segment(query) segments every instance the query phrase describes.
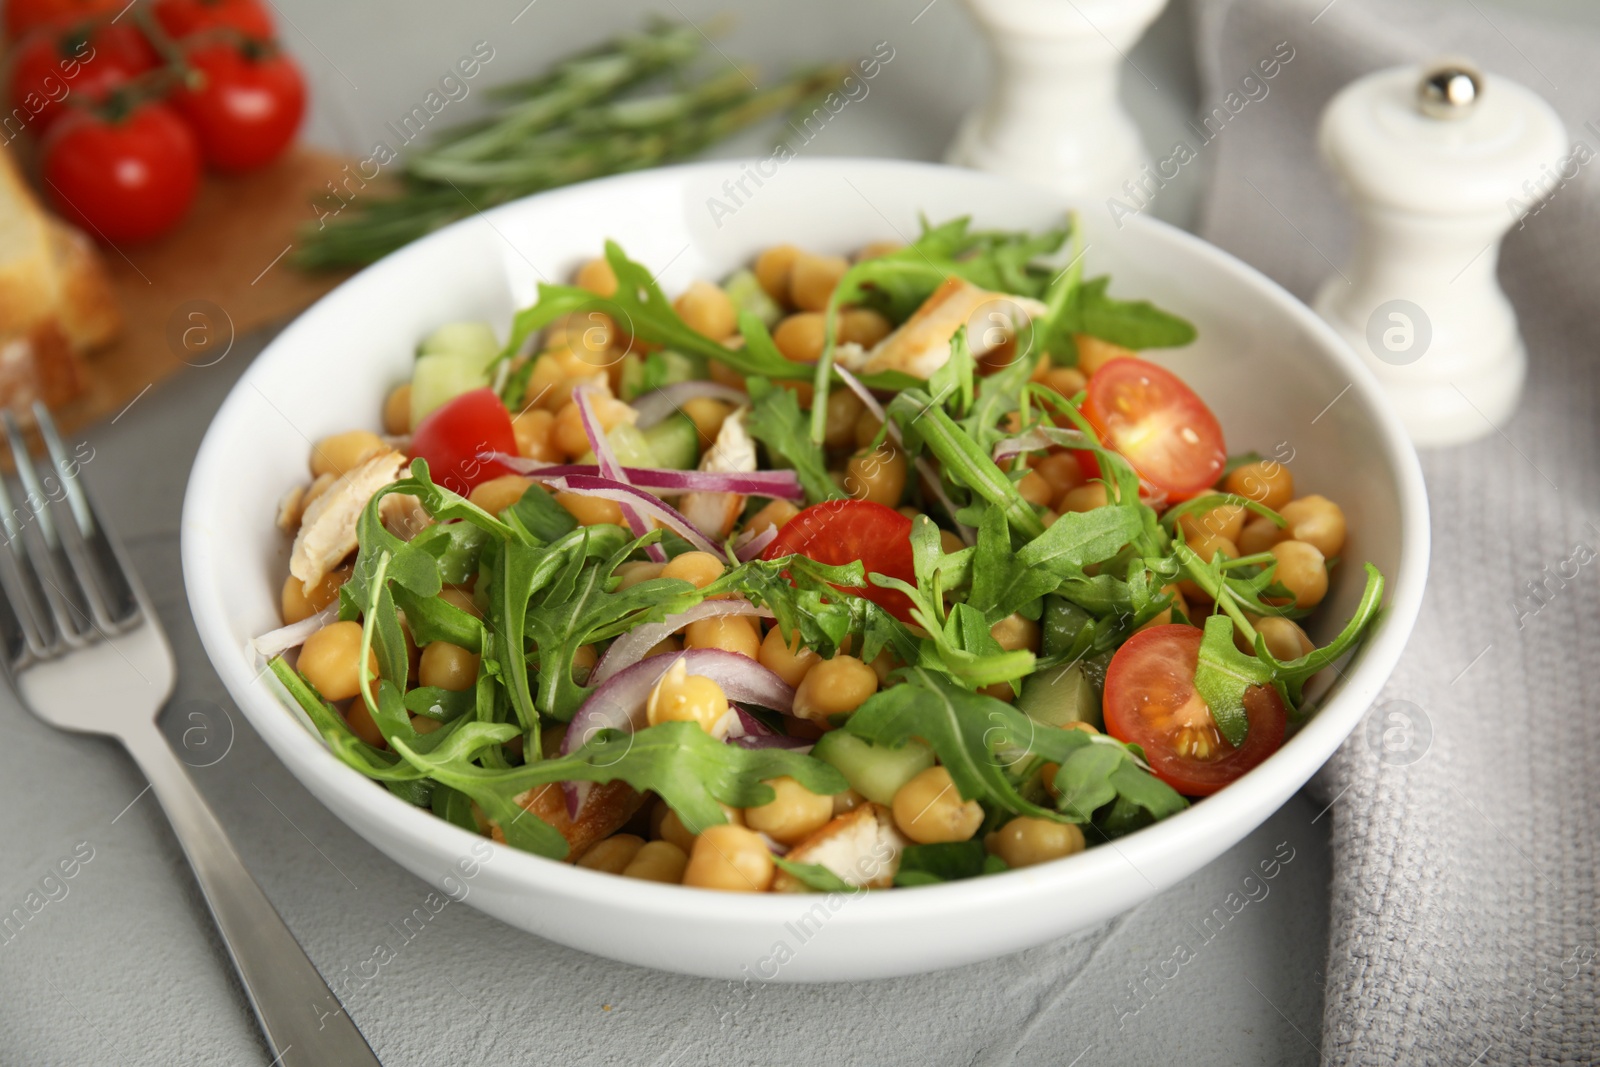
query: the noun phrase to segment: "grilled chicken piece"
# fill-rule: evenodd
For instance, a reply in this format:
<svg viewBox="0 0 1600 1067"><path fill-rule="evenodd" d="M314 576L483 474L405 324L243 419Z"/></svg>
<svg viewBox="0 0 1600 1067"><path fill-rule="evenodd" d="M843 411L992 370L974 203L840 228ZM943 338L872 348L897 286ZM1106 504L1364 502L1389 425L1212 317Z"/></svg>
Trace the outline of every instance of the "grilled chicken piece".
<svg viewBox="0 0 1600 1067"><path fill-rule="evenodd" d="M375 493L398 478L405 467L405 457L397 452L387 452L371 457L333 481L305 507L291 555L289 573L302 582L307 595L358 547L357 522L364 507Z"/></svg>
<svg viewBox="0 0 1600 1067"><path fill-rule="evenodd" d="M958 277L950 277L900 326L868 352L839 348L838 357L849 369L867 374L896 370L925 380L948 361L952 337L961 326L966 325L968 345L978 358L1010 341L1023 325L1046 312L1045 305L1035 300L986 290Z"/></svg>
<svg viewBox="0 0 1600 1067"><path fill-rule="evenodd" d="M645 797L621 780L603 784L596 784L589 792L575 823L569 815L564 791L558 784L541 785L517 798L518 804L560 832L569 844L568 861L575 861L594 844L621 829L643 804Z"/></svg>
<svg viewBox="0 0 1600 1067"><path fill-rule="evenodd" d="M702 472L744 473L757 471L756 446L743 425L748 408L741 407L730 414L724 421L713 445L702 457L699 468ZM727 538L744 506L745 496L739 493L702 492L685 493L680 502L680 509L693 526L714 538Z"/></svg>
<svg viewBox="0 0 1600 1067"><path fill-rule="evenodd" d="M908 843L895 827L889 811L881 805L867 803L827 823L793 848L785 858L797 863L824 866L850 885L871 888L887 888L891 886L899 864L901 851ZM781 869L772 884L775 892L808 892L808 887Z"/></svg>

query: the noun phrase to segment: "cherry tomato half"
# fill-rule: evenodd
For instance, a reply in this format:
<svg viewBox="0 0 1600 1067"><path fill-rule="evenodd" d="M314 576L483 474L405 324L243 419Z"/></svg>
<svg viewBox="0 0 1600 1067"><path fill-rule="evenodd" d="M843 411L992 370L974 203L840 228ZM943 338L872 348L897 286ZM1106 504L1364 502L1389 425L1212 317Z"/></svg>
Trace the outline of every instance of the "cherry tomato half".
<svg viewBox="0 0 1600 1067"><path fill-rule="evenodd" d="M48 27L37 30L19 44L9 77L8 92L14 114L26 115L26 124L38 131L44 130L76 103L101 103L112 90L158 65L160 57L138 29L126 24L85 24L70 28Z"/></svg>
<svg viewBox="0 0 1600 1067"><path fill-rule="evenodd" d="M268 40L276 34L273 20L266 8L256 0L156 0L153 13L169 35L180 39L208 30L231 29L251 39Z"/></svg>
<svg viewBox="0 0 1600 1067"><path fill-rule="evenodd" d="M1154 493L1175 502L1187 499L1211 487L1221 475L1227 456L1220 424L1204 402L1177 377L1160 366L1135 358L1117 358L1105 364L1090 378L1082 411L1106 444L1124 456Z"/></svg>
<svg viewBox="0 0 1600 1067"><path fill-rule="evenodd" d="M206 163L221 171L237 172L259 168L277 159L292 141L305 112L306 94L302 75L293 60L270 46L248 41L243 47L225 43L196 48L185 57L196 74L197 87L174 94L173 103L195 131Z"/></svg>
<svg viewBox="0 0 1600 1067"><path fill-rule="evenodd" d="M492 388L481 388L461 394L424 417L412 433L411 457L427 460L432 481L464 497L479 483L510 473L501 463L479 459L481 452L496 452L517 455L517 445L509 413Z"/></svg>
<svg viewBox="0 0 1600 1067"><path fill-rule="evenodd" d="M876 573L914 583L915 576L910 537L912 521L890 507L867 501L849 499L825 501L804 509L785 525L761 556L768 561L797 553L827 565L841 565L861 561L867 574ZM911 621L912 602L903 592L871 585L863 589L835 587L877 603L903 621Z"/></svg>
<svg viewBox="0 0 1600 1067"><path fill-rule="evenodd" d="M193 133L171 109L158 103L143 103L121 116L108 116L95 111L73 109L52 127L42 146L44 185L59 213L109 243L149 240L173 228L189 210L199 186L202 165Z"/></svg>
<svg viewBox="0 0 1600 1067"><path fill-rule="evenodd" d="M14 40L38 27L63 25L100 15L115 14L125 6L125 0L8 0L4 5L4 21L6 33Z"/></svg>
<svg viewBox="0 0 1600 1067"><path fill-rule="evenodd" d="M1107 732L1121 741L1140 745L1155 775L1184 795L1203 796L1216 792L1265 760L1282 745L1287 723L1286 709L1277 691L1269 685L1247 689L1244 701L1249 731L1238 749L1221 736L1209 708L1193 686L1203 632L1194 626L1174 624L1154 627L1134 634L1115 654L1107 670L1104 691L1104 719Z"/></svg>

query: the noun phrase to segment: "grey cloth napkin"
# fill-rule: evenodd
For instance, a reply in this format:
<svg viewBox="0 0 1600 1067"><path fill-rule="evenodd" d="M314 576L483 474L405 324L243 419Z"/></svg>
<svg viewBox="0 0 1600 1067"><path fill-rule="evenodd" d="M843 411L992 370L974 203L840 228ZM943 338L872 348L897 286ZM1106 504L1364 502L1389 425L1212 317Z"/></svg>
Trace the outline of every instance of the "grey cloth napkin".
<svg viewBox="0 0 1600 1067"><path fill-rule="evenodd" d="M1333 886L1323 1036L1326 1063L1592 1064L1600 1061L1596 863L1600 845L1600 726L1592 672L1600 662L1600 528L1600 428L1595 425L1600 379L1600 193L1590 166L1560 187L1506 241L1499 275L1518 312L1532 362L1527 392L1514 422L1476 444L1422 454L1433 513L1433 558L1426 604L1406 655L1378 705L1316 781L1333 811ZM1321 108L1338 88L1372 69L1459 53L1544 95L1560 112L1573 139L1600 154L1600 37L1473 4L1437 5L1385 0L1194 0L1204 111L1286 41L1295 50L1264 98L1251 101L1203 151L1212 173L1201 232L1308 299L1348 249L1352 220L1319 161L1314 140Z"/></svg>

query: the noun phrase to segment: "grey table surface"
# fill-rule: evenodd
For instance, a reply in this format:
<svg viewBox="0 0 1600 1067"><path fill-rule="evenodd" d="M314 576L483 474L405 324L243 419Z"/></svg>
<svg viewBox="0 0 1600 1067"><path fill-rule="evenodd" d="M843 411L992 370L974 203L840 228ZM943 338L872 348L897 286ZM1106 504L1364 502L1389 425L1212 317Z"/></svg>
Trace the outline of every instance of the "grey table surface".
<svg viewBox="0 0 1600 1067"><path fill-rule="evenodd" d="M242 338L218 366L186 369L86 436L95 453L83 476L144 577L176 647L181 681L163 724L249 865L323 973L340 984L384 943L395 955L373 978L348 982L347 1007L385 1063L829 1064L854 1062L1116 1064L1175 1058L1194 1064L1305 1064L1318 1060L1330 858L1322 806L1302 793L1211 866L1101 928L1016 955L942 974L847 986L757 987L661 974L600 960L508 929L467 906L449 906L413 937L398 926L429 890L356 836L296 783L231 704L200 650L184 598L179 562L179 507L192 458L215 408L269 334ZM0 692L0 914L22 908L28 918L0 931L0 1064L267 1064L266 1054L181 853L133 764L109 742L53 732ZM318 105L309 130L320 143L357 151L475 39L493 40L505 77L630 24L654 4L397 0L388 5L279 0L287 44L305 64ZM771 61L862 52L882 38L894 42L898 56L871 103L842 118L811 151L934 158L981 83L985 67L959 4L910 0L864 5L828 0L798 10L771 2L744 4L728 50ZM1176 5L1133 55L1124 90L1153 144L1194 105L1185 20ZM1197 190L1175 188L1155 213L1187 222ZM701 18L720 5L669 1L665 13ZM1274 856L1293 855L1272 881L1261 881L1257 864ZM1208 915L1244 899L1232 919L1201 929ZM77 857L73 878L54 877L60 860ZM1194 953L1173 964L1180 943Z"/></svg>

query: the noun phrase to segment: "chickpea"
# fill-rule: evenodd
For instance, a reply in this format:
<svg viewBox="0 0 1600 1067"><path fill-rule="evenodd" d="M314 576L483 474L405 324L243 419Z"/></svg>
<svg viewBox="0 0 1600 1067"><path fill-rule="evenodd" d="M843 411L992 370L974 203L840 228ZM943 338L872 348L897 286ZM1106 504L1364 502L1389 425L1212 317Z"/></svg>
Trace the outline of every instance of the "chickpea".
<svg viewBox="0 0 1600 1067"><path fill-rule="evenodd" d="M788 304L792 269L801 250L791 244L783 244L765 250L756 259L754 269L758 282L770 297L781 304Z"/></svg>
<svg viewBox="0 0 1600 1067"><path fill-rule="evenodd" d="M976 832L983 822L983 810L977 802L962 800L948 771L941 765L926 769L912 778L895 793L891 806L895 824L905 836L920 844L929 844L969 840Z"/></svg>
<svg viewBox="0 0 1600 1067"><path fill-rule="evenodd" d="M569 492L559 492L554 495L555 501L572 515L580 525L587 526L606 524L623 525L623 518L620 504L611 500Z"/></svg>
<svg viewBox="0 0 1600 1067"><path fill-rule="evenodd" d="M1028 503L1043 507L1049 507L1061 494L1055 492L1049 482L1035 470L1028 470L1017 484L1018 492Z"/></svg>
<svg viewBox="0 0 1600 1067"><path fill-rule="evenodd" d="M720 686L712 679L697 675L689 675L684 661L680 658L671 666L652 690L648 698L646 708L649 726L674 721L694 722L709 734L729 709L728 701Z"/></svg>
<svg viewBox="0 0 1600 1067"><path fill-rule="evenodd" d="M770 887L775 871L770 852L756 832L740 826L722 825L707 828L696 840L681 881L684 885L735 892L764 892Z"/></svg>
<svg viewBox="0 0 1600 1067"><path fill-rule="evenodd" d="M444 587L440 594L440 598L449 604L479 619L483 618L483 609L479 606L471 593L464 589L457 587Z"/></svg>
<svg viewBox="0 0 1600 1067"><path fill-rule="evenodd" d="M314 477L329 474L336 477L356 468L367 459L388 449L378 434L365 430L355 430L322 438L314 444L311 457L311 471Z"/></svg>
<svg viewBox="0 0 1600 1067"><path fill-rule="evenodd" d="M766 804L746 809L744 813L745 825L752 830L764 833L783 844L794 845L835 817L833 796L812 793L790 776L782 776L765 782L775 790L775 798Z"/></svg>
<svg viewBox="0 0 1600 1067"><path fill-rule="evenodd" d="M1319 495L1312 495L1289 502L1279 511L1287 523L1287 537L1313 545L1324 557L1333 558L1342 550L1346 539L1347 525L1343 511L1338 505Z"/></svg>
<svg viewBox="0 0 1600 1067"><path fill-rule="evenodd" d="M1081 829L1075 825L1038 817L1020 816L1009 821L995 833L989 849L1011 868L1022 868L1057 859L1083 851L1086 843Z"/></svg>
<svg viewBox="0 0 1600 1067"><path fill-rule="evenodd" d="M617 834L593 844L577 862L577 866L619 875L625 871L645 845L644 839L632 834Z"/></svg>
<svg viewBox="0 0 1600 1067"><path fill-rule="evenodd" d="M1250 514L1243 506L1222 504L1203 512L1183 515L1178 520L1178 525L1184 529L1187 539L1195 539L1207 533L1216 534L1230 541L1237 542ZM1201 496L1219 496L1220 494L1209 492Z"/></svg>
<svg viewBox="0 0 1600 1067"><path fill-rule="evenodd" d="M833 658L816 663L807 671L797 687L793 707L793 714L825 726L830 716L852 712L877 691L879 678L873 668L854 656L839 654Z"/></svg>
<svg viewBox="0 0 1600 1067"><path fill-rule="evenodd" d="M713 359L708 361L710 379L716 383L736 389L742 392L747 392L745 378L741 372L718 360Z"/></svg>
<svg viewBox="0 0 1600 1067"><path fill-rule="evenodd" d="M565 335L559 341L552 338L545 339L550 352L559 362L566 374L573 376L586 376L608 367L618 360L610 351L621 335L616 323L607 315L598 311L577 312L567 320Z"/></svg>
<svg viewBox="0 0 1600 1067"><path fill-rule="evenodd" d="M383 420L385 432L392 435L399 435L409 433L411 429L411 405L412 385L408 382L397 387L388 394L383 409Z"/></svg>
<svg viewBox="0 0 1600 1067"><path fill-rule="evenodd" d="M586 644L577 647L574 651L571 667L573 680L581 685L586 684L589 677L598 662L599 655L594 645Z"/></svg>
<svg viewBox="0 0 1600 1067"><path fill-rule="evenodd" d="M990 634L1005 651L1027 650L1034 651L1039 647L1040 629L1038 623L1014 612L990 626Z"/></svg>
<svg viewBox="0 0 1600 1067"><path fill-rule="evenodd" d="M571 387L562 388L563 384L569 382L569 376L553 355L542 354L535 358L532 371L530 372L525 392L527 403L549 412L557 411L570 400Z"/></svg>
<svg viewBox="0 0 1600 1067"><path fill-rule="evenodd" d="M996 682L979 688L977 692L982 695L994 698L1009 704L1015 701L1017 694L1010 682Z"/></svg>
<svg viewBox="0 0 1600 1067"><path fill-rule="evenodd" d="M323 698L336 702L357 696L361 692L359 655L362 638L362 625L353 621L336 621L310 635L301 647L297 665L300 672ZM376 653L370 650L368 662L371 675L379 674Z"/></svg>
<svg viewBox="0 0 1600 1067"><path fill-rule="evenodd" d="M660 577L665 564L652 561L636 561L621 563L613 573L620 579L615 591L619 592L630 588L644 581Z"/></svg>
<svg viewBox="0 0 1600 1067"><path fill-rule="evenodd" d="M412 714L409 717L413 730L420 735L429 734L443 727L443 723L426 715Z"/></svg>
<svg viewBox="0 0 1600 1067"><path fill-rule="evenodd" d="M821 662L821 657L813 650L799 644L799 636L797 632L787 642L780 628L775 625L765 636L757 656L758 662L793 687L798 687L811 669Z"/></svg>
<svg viewBox="0 0 1600 1067"><path fill-rule="evenodd" d="M1287 536L1286 530L1277 526L1273 520L1264 516L1257 516L1246 522L1236 543L1242 554L1253 555L1267 551L1275 544Z"/></svg>
<svg viewBox="0 0 1600 1067"><path fill-rule="evenodd" d="M1063 396L1069 398L1084 390L1087 384L1086 371L1078 368L1068 367L1058 367L1045 372L1043 380L1045 384Z"/></svg>
<svg viewBox="0 0 1600 1067"><path fill-rule="evenodd" d="M479 667L480 656L454 644L441 641L430 642L422 651L418 671L418 679L421 685L460 692L472 688L476 681Z"/></svg>
<svg viewBox="0 0 1600 1067"><path fill-rule="evenodd" d="M838 817L855 810L866 802L866 798L851 788L833 795L831 799L833 816Z"/></svg>
<svg viewBox="0 0 1600 1067"><path fill-rule="evenodd" d="M1323 554L1313 545L1298 540L1288 540L1274 545L1270 551L1277 561L1275 580L1287 588L1294 596L1294 605L1298 608L1310 608L1321 602L1327 593L1329 581Z"/></svg>
<svg viewBox="0 0 1600 1067"><path fill-rule="evenodd" d="M351 701L344 713L347 725L359 739L377 748L387 748L387 742L363 700L357 699Z"/></svg>
<svg viewBox="0 0 1600 1067"><path fill-rule="evenodd" d="M618 287L618 280L608 261L603 258L595 258L584 263L576 273L575 282L577 286L602 297L609 298L615 295Z"/></svg>
<svg viewBox="0 0 1600 1067"><path fill-rule="evenodd" d="M884 240L871 242L861 248L855 255L855 261L859 263L868 260L879 258L897 251L904 246L897 242Z"/></svg>
<svg viewBox="0 0 1600 1067"><path fill-rule="evenodd" d="M1173 598L1172 604L1140 627L1139 631L1169 624L1175 621L1174 610L1182 612L1185 618L1192 618L1182 590L1178 584L1168 584L1161 589L1162 594L1170 594Z"/></svg>
<svg viewBox="0 0 1600 1067"><path fill-rule="evenodd" d="M685 580L698 589L706 587L722 575L725 569L723 561L710 553L699 551L692 551L678 555L665 564L660 577Z"/></svg>
<svg viewBox="0 0 1600 1067"><path fill-rule="evenodd" d="M1232 541L1219 535L1200 530L1185 543L1191 549L1205 562L1210 562L1220 553L1231 559L1240 558L1240 550ZM1187 578L1177 584L1179 588L1185 596L1197 601L1205 600L1207 595L1203 587Z"/></svg>
<svg viewBox="0 0 1600 1067"><path fill-rule="evenodd" d="M643 845L621 873L625 877L676 885L682 881L689 859L684 849L665 841L653 841Z"/></svg>
<svg viewBox="0 0 1600 1067"><path fill-rule="evenodd" d="M1057 510L1062 513L1071 512L1085 512L1104 506L1109 502L1105 483L1096 481L1084 484L1069 490L1061 497Z"/></svg>
<svg viewBox="0 0 1600 1067"><path fill-rule="evenodd" d="M513 474L499 477L480 483L471 490L468 497L469 502L476 505L492 515L498 515L504 510L516 504L534 483L528 478Z"/></svg>
<svg viewBox="0 0 1600 1067"><path fill-rule="evenodd" d="M780 530L799 513L799 509L792 503L786 500L774 499L753 514L745 526L746 532L759 532L769 527L773 527Z"/></svg>
<svg viewBox="0 0 1600 1067"><path fill-rule="evenodd" d="M1312 652L1315 646L1297 623L1281 616L1246 617L1263 639L1269 654L1281 663L1299 658ZM1234 642L1240 650L1248 654L1254 654L1254 649L1236 629Z"/></svg>
<svg viewBox="0 0 1600 1067"><path fill-rule="evenodd" d="M940 529L940 543L942 552L948 554L960 551L966 547L965 542L956 534L948 530Z"/></svg>
<svg viewBox="0 0 1600 1067"><path fill-rule="evenodd" d="M1078 368L1085 376L1091 376L1099 369L1113 359L1135 357L1137 352L1080 332L1074 336L1078 352Z"/></svg>
<svg viewBox="0 0 1600 1067"><path fill-rule="evenodd" d="M656 837L679 847L686 854L692 849L696 835L690 832L683 824L680 817L662 801L661 806L665 811L655 831Z"/></svg>
<svg viewBox="0 0 1600 1067"><path fill-rule="evenodd" d="M708 397L696 397L686 400L680 409L694 424L703 449L708 447L716 441L724 422L734 409L732 405L724 401Z"/></svg>
<svg viewBox="0 0 1600 1067"><path fill-rule="evenodd" d="M849 262L840 256L820 256L802 252L795 257L789 280L790 298L794 305L804 311L820 312L825 309L839 280L849 268Z"/></svg>
<svg viewBox="0 0 1600 1067"><path fill-rule="evenodd" d="M697 620L689 624L685 631L684 640L685 647L691 649L716 649L740 654L752 659L758 659L762 640L752 616L720 616Z"/></svg>
<svg viewBox="0 0 1600 1067"><path fill-rule="evenodd" d="M808 380L782 379L775 382L778 387L794 392L799 407L803 410L809 410L813 402L814 384Z"/></svg>
<svg viewBox="0 0 1600 1067"><path fill-rule="evenodd" d="M866 449L876 440L883 425L882 421L869 411L863 410L862 414L857 421L854 433L854 444L859 449Z"/></svg>
<svg viewBox="0 0 1600 1067"><path fill-rule="evenodd" d="M857 423L866 409L865 404L855 393L846 388L836 388L829 393L827 400L827 414L825 444L831 448L849 447L855 440Z"/></svg>
<svg viewBox="0 0 1600 1067"><path fill-rule="evenodd" d="M892 326L888 319L875 310L862 308L848 308L840 312L837 328L837 341L842 344L853 343L869 350L875 346L891 332Z"/></svg>
<svg viewBox="0 0 1600 1067"><path fill-rule="evenodd" d="M713 340L721 340L731 336L737 331L737 312L731 298L720 287L703 280L696 280L674 303L674 310L690 329Z"/></svg>
<svg viewBox="0 0 1600 1067"><path fill-rule="evenodd" d="M1270 460L1265 460L1241 465L1230 472L1224 482L1224 487L1229 493L1252 500L1274 510L1279 510L1293 499L1294 481L1292 474L1286 466Z"/></svg>
<svg viewBox="0 0 1600 1067"><path fill-rule="evenodd" d="M554 442L569 455L576 457L590 451L590 445L582 424L582 415L575 401L560 409L556 416L554 430ZM614 398L601 395L591 394L588 399L600 432L608 432L623 423L631 424L637 420L637 412L627 404Z"/></svg>
<svg viewBox="0 0 1600 1067"><path fill-rule="evenodd" d="M813 363L819 359L825 344L825 317L817 312L801 312L784 317L773 330L773 340L783 357L796 362Z"/></svg>
<svg viewBox="0 0 1600 1067"><path fill-rule="evenodd" d="M908 472L908 464L904 453L887 439L878 449L853 456L847 463L844 488L852 498L866 500L892 507L898 504L905 488Z"/></svg>
<svg viewBox="0 0 1600 1067"><path fill-rule="evenodd" d="M299 622L328 607L337 600L339 589L350 576L349 568L341 568L325 575L309 594L304 591L304 583L291 575L286 578L280 599L283 621L287 624Z"/></svg>
<svg viewBox="0 0 1600 1067"><path fill-rule="evenodd" d="M547 410L531 408L513 416L512 425L519 454L524 457L547 462L557 462L563 457L554 439L555 416Z"/></svg>
<svg viewBox="0 0 1600 1067"><path fill-rule="evenodd" d="M1069 453L1062 452L1044 457L1033 469L1050 487L1053 493L1052 502L1059 500L1068 491L1084 484L1085 480L1082 470L1076 459Z"/></svg>

